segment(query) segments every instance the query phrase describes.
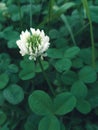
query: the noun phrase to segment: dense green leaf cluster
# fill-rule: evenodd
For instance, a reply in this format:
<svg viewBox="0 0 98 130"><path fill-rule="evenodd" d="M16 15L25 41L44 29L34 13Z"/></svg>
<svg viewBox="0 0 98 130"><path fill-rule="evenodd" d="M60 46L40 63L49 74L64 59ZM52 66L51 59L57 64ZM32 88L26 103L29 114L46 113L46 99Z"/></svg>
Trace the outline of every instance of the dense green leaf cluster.
<svg viewBox="0 0 98 130"><path fill-rule="evenodd" d="M98 130L98 77L97 79L98 71L98 53L97 55L98 47L98 0L34 0L1 0L0 3L0 130L67 130ZM29 27L43 29L50 38L50 46L47 52L47 56L41 62L42 67L37 59L36 61L30 60L29 61L28 56L22 57L19 53L19 49L16 44L16 42L19 38L21 32L31 28Z"/></svg>

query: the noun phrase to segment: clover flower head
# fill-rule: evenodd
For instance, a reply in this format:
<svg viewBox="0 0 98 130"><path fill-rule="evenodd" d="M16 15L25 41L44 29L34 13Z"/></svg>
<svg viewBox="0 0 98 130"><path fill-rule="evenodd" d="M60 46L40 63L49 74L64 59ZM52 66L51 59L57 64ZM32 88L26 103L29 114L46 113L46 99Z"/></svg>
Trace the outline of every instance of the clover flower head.
<svg viewBox="0 0 98 130"><path fill-rule="evenodd" d="M39 29L35 30L34 28L30 28L30 33L28 30L24 31L22 31L22 33L20 35L20 39L16 41L16 43L20 50L20 54L23 56L25 55L29 55L29 59L32 60L32 59L36 60L36 58L40 56L42 59L45 55L46 57L46 53L45 53L48 48L50 44L49 41L49 37L46 35L45 34L43 30L40 31Z"/></svg>

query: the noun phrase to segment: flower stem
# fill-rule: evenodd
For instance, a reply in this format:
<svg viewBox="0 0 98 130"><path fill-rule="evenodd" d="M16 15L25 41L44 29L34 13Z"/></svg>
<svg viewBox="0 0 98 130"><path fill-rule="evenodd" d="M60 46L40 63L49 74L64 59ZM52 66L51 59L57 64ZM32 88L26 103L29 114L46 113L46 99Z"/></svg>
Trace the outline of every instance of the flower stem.
<svg viewBox="0 0 98 130"><path fill-rule="evenodd" d="M54 97L55 95L55 93L51 84L48 77L47 76L45 72L42 64L40 59L38 57L38 61L41 69L44 77L49 87L49 88L51 91L53 95Z"/></svg>

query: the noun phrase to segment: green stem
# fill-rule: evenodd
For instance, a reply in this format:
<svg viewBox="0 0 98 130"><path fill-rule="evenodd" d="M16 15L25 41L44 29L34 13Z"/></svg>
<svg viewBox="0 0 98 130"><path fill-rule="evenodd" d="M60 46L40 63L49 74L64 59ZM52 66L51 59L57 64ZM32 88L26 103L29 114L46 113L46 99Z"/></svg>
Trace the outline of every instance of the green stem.
<svg viewBox="0 0 98 130"><path fill-rule="evenodd" d="M92 50L92 59L93 67L95 68L96 65L95 64L96 59L95 55L95 51L94 38L93 31L92 22L90 20L89 24L90 22L90 32L91 38Z"/></svg>
<svg viewBox="0 0 98 130"><path fill-rule="evenodd" d="M53 95L54 97L55 95L55 94L52 86L45 72L42 64L40 59L38 57L38 61L41 69L44 77L51 91Z"/></svg>
<svg viewBox="0 0 98 130"><path fill-rule="evenodd" d="M74 34L75 37L79 34L86 28L89 26L89 23L88 23L81 28L79 28L81 29Z"/></svg>
<svg viewBox="0 0 98 130"><path fill-rule="evenodd" d="M74 45L76 46L76 43L73 32L67 19L67 17L63 14L62 13L61 17L67 28L69 32Z"/></svg>
<svg viewBox="0 0 98 130"><path fill-rule="evenodd" d="M18 7L19 11L20 23L20 29L22 29L22 18L21 9L20 0L18 0Z"/></svg>
<svg viewBox="0 0 98 130"><path fill-rule="evenodd" d="M32 0L30 0L30 27L32 27Z"/></svg>
<svg viewBox="0 0 98 130"><path fill-rule="evenodd" d="M89 25L89 23L88 23L81 28L80 29L80 30L75 33L74 36L75 37L82 33L84 29L86 29ZM70 38L66 41L68 42L72 39Z"/></svg>
<svg viewBox="0 0 98 130"><path fill-rule="evenodd" d="M90 34L91 38L92 52L92 65L95 69L96 64L95 63L96 59L95 52L95 47L94 38L93 29L91 17L90 10L88 5L88 1L86 0L82 0L83 5L86 12L86 14L88 18L90 26Z"/></svg>
<svg viewBox="0 0 98 130"><path fill-rule="evenodd" d="M51 17L53 13L54 0L50 0L49 2L49 6L48 11L49 19L48 23L50 24Z"/></svg>

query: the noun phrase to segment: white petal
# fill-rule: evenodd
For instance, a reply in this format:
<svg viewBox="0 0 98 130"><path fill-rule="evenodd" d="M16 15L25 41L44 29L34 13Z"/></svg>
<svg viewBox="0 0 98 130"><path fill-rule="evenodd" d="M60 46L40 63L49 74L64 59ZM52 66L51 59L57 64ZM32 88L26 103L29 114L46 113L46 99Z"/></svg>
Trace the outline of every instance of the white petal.
<svg viewBox="0 0 98 130"><path fill-rule="evenodd" d="M36 32L34 28L30 28L32 34L36 34L34 33Z"/></svg>
<svg viewBox="0 0 98 130"><path fill-rule="evenodd" d="M40 34L41 38L44 38L45 36L45 34L43 30L42 30Z"/></svg>
<svg viewBox="0 0 98 130"><path fill-rule="evenodd" d="M18 39L16 43L20 50L21 55L23 56L27 54L29 55L29 59L32 60L32 59L37 60L35 59L39 56L41 56L42 59L44 55L45 57L44 53L45 55L45 52L48 48L50 44L49 41L49 37L46 35L45 34L43 30L40 31L39 29L35 30L34 28L30 28L31 32L31 33L27 31L29 30L23 31L22 31L20 35L20 39L19 41ZM28 43L28 39L29 37L34 35L35 34L41 37L41 43L38 44L38 46L35 46L35 49L34 46L32 50L32 43Z"/></svg>

